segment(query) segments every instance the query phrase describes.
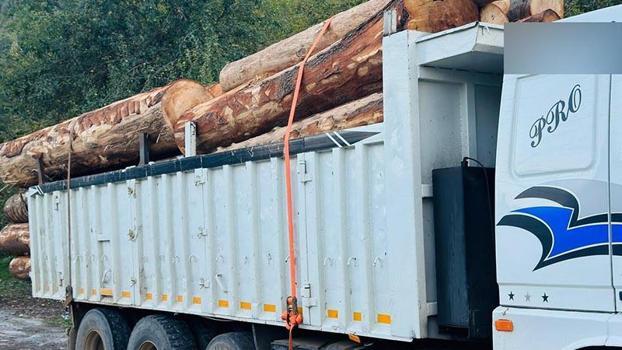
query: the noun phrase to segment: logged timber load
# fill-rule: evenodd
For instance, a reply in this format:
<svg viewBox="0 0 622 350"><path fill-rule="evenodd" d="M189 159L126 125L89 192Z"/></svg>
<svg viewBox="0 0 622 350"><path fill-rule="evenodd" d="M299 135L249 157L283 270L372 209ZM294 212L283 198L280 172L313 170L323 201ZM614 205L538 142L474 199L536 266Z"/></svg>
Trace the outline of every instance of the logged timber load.
<svg viewBox="0 0 622 350"><path fill-rule="evenodd" d="M30 257L26 256L20 256L12 259L9 265L9 273L16 278L24 280L29 278L29 276L31 269L31 261Z"/></svg>
<svg viewBox="0 0 622 350"><path fill-rule="evenodd" d="M479 11L477 5L471 0L407 0L404 4L410 15L410 19L407 25L408 29L432 33L438 32L446 29L456 27L479 20Z"/></svg>
<svg viewBox="0 0 622 350"><path fill-rule="evenodd" d="M485 5L480 12L480 18L483 23L504 24L510 22L551 22L559 19L563 17L563 13L564 4L563 0L496 0Z"/></svg>
<svg viewBox="0 0 622 350"><path fill-rule="evenodd" d="M481 22L503 25L501 24L510 23L507 15L509 11L510 1L508 0L497 0L488 4L482 8L480 12L480 16Z"/></svg>
<svg viewBox="0 0 622 350"><path fill-rule="evenodd" d="M564 4L563 0L511 0L508 15L509 21L518 21L525 18L542 13L547 10L552 10L561 18L564 14Z"/></svg>
<svg viewBox="0 0 622 350"><path fill-rule="evenodd" d="M29 253L30 236L29 235L29 226L26 222L22 224L10 224L8 225L0 231L0 252L2 252L14 255L21 255Z"/></svg>
<svg viewBox="0 0 622 350"><path fill-rule="evenodd" d="M333 109L296 122L292 125L291 138L294 139L317 135L323 133L373 124L380 123L383 121L383 97L382 93L377 93ZM219 150L220 151L226 151L263 145L283 142L284 136L286 131L286 127L279 127L272 131Z"/></svg>
<svg viewBox="0 0 622 350"><path fill-rule="evenodd" d="M175 128L175 138L181 150L184 146L184 128L187 121L195 122L197 129L197 151L207 153L267 132L278 126L286 124L292 101L298 66L294 66L259 82L255 82L228 92L217 98L199 105L185 113L178 121ZM382 53L383 11L380 11L365 24L328 48L310 58L305 69L299 99L297 119L309 116L380 91L382 87Z"/></svg>
<svg viewBox="0 0 622 350"><path fill-rule="evenodd" d="M15 223L28 223L28 215L27 200L23 192L19 192L10 197L6 202L3 209L5 215L10 222Z"/></svg>
<svg viewBox="0 0 622 350"><path fill-rule="evenodd" d="M71 149L72 176L83 175L127 166L135 164L139 158L138 139L140 133L146 133L152 141L151 152L156 158L178 154L170 126L165 119L178 117L173 113L181 113L199 103L212 98L211 90L197 83L183 80L162 88L158 88L109 105L12 141L0 145L0 179L5 183L25 188L38 182L38 168L42 170L44 181L62 179L66 177L69 154ZM167 99L167 105L163 106L162 99L168 94L175 97Z"/></svg>
<svg viewBox="0 0 622 350"><path fill-rule="evenodd" d="M548 23L556 21L562 18L554 11L550 9L548 9L542 12L523 19L518 22L539 22Z"/></svg>
<svg viewBox="0 0 622 350"><path fill-rule="evenodd" d="M249 81L268 76L281 71L302 61L307 51L322 28L322 24L318 24L297 34L272 45L263 50L239 60L228 64L223 68L220 74L220 83L224 91L229 91ZM317 46L317 50L322 50L341 39L374 16L389 4L392 0L372 0L338 14L333 18L330 28L322 37Z"/></svg>

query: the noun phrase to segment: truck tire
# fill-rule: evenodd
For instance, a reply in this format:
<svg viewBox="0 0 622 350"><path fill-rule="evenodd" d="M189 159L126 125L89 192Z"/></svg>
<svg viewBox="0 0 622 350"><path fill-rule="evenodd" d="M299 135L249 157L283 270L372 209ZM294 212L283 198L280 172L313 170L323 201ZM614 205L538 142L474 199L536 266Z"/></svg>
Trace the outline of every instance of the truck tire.
<svg viewBox="0 0 622 350"><path fill-rule="evenodd" d="M255 347L252 335L248 332L230 332L215 337L209 344L205 350L255 350Z"/></svg>
<svg viewBox="0 0 622 350"><path fill-rule="evenodd" d="M184 321L164 315L151 315L143 318L137 323L131 334L127 348L129 350L191 350L195 349L195 344L191 330Z"/></svg>
<svg viewBox="0 0 622 350"><path fill-rule="evenodd" d="M87 312L81 321L77 333L75 346L76 350L122 350L127 348L130 331L129 325L120 313L115 310L99 308L95 308Z"/></svg>

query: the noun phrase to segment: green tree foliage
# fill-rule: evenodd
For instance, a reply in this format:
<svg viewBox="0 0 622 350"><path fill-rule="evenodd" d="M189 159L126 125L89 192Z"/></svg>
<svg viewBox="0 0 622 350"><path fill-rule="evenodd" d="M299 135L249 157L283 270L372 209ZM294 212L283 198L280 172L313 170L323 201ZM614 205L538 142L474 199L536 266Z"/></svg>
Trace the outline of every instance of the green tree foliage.
<svg viewBox="0 0 622 350"><path fill-rule="evenodd" d="M133 94L166 84L172 80L184 77L207 83L217 80L220 69L228 62L252 53L272 42L292 34L357 3L362 0L334 0L315 2L300 0L219 0L202 1L182 0L175 1L155 0L59 0L53 1L23 0L6 2L0 11L0 115L1 119L0 140L12 138L34 129L60 121Z"/></svg>
<svg viewBox="0 0 622 350"><path fill-rule="evenodd" d="M567 17L576 15L594 10L616 5L622 4L622 0L565 0L565 16Z"/></svg>

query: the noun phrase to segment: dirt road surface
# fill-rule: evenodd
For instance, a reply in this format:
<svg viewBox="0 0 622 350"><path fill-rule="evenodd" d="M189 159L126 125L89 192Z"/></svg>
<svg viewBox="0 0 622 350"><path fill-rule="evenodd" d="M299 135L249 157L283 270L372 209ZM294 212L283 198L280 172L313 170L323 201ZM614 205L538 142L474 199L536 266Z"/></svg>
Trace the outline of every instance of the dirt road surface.
<svg viewBox="0 0 622 350"><path fill-rule="evenodd" d="M62 327L51 324L47 321L23 315L15 315L9 311L3 311L0 305L0 349L7 350L30 350L41 349L62 350L66 348L66 336L65 331Z"/></svg>

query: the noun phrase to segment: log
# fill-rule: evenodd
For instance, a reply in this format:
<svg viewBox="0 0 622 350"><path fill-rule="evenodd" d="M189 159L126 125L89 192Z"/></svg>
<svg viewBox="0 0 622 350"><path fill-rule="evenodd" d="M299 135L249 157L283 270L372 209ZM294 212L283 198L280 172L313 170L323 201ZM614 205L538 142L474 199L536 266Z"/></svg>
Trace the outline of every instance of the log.
<svg viewBox="0 0 622 350"><path fill-rule="evenodd" d="M518 21L524 18L538 14L550 9L556 12L560 17L564 16L564 0L511 0L508 16L510 21Z"/></svg>
<svg viewBox="0 0 622 350"><path fill-rule="evenodd" d="M23 255L29 253L30 236L29 235L29 228L28 224L11 224L8 225L0 231L0 251L3 252L14 255Z"/></svg>
<svg viewBox="0 0 622 350"><path fill-rule="evenodd" d="M12 259L9 265L9 270L12 276L16 278L24 280L28 279L31 269L31 264L30 257L26 256L20 256Z"/></svg>
<svg viewBox="0 0 622 350"><path fill-rule="evenodd" d="M223 91L229 91L243 84L253 80L264 78L281 71L302 61L307 51L322 28L323 24L318 24L297 34L270 46L261 51L237 61L227 64L220 73L220 81ZM391 2L391 0L371 0L334 16L330 27L318 44L318 50L322 50L344 37L374 16Z"/></svg>
<svg viewBox="0 0 622 350"><path fill-rule="evenodd" d="M175 137L178 145L183 151L184 143L184 126L187 121L195 122L197 129L197 152L208 153L222 147L262 134L286 123L291 106L298 66L280 72L262 81L249 84L230 91L215 99L199 105L185 113L178 121L175 127ZM297 112L297 120L309 116L380 91L382 87L382 57L383 11L379 11L375 16L359 28L328 48L310 58L304 74Z"/></svg>
<svg viewBox="0 0 622 350"><path fill-rule="evenodd" d="M131 97L31 134L0 145L0 179L5 183L25 188L38 182L37 170L39 160L47 180L57 180L66 178L70 142L72 149L72 176L76 176L117 169L136 164L139 156L138 147L138 135L145 132L152 140L151 153L156 158L179 154L171 129L164 118L177 118L178 114L211 97L209 90L197 83L184 80L173 84ZM167 107L163 107L162 98L170 93L173 97L167 98ZM162 109L169 111L166 116ZM204 99L198 98L203 94Z"/></svg>
<svg viewBox="0 0 622 350"><path fill-rule="evenodd" d="M480 21L486 23L498 24L502 25L509 22L507 15L510 6L509 0L498 0L490 3L483 7L480 12Z"/></svg>
<svg viewBox="0 0 622 350"><path fill-rule="evenodd" d="M556 21L561 19L561 17L554 11L550 9L548 9L540 13L527 17L523 19L519 20L519 22L539 22L548 23Z"/></svg>
<svg viewBox="0 0 622 350"><path fill-rule="evenodd" d="M5 215L10 222L15 223L28 223L28 217L27 198L23 192L19 192L8 198L6 202L3 209Z"/></svg>
<svg viewBox="0 0 622 350"><path fill-rule="evenodd" d="M414 4L408 6L410 18L407 28L411 30L433 33L456 27L479 20L479 10L476 4L471 0L419 0Z"/></svg>
<svg viewBox="0 0 622 350"><path fill-rule="evenodd" d="M308 118L295 122L292 126L291 138L293 139L311 136L334 131L383 122L383 97L382 93L377 93L361 99L354 101L326 112L320 113ZM270 132L220 149L217 151L231 151L236 149L245 148L275 143L282 143L286 132L286 127L278 127Z"/></svg>

